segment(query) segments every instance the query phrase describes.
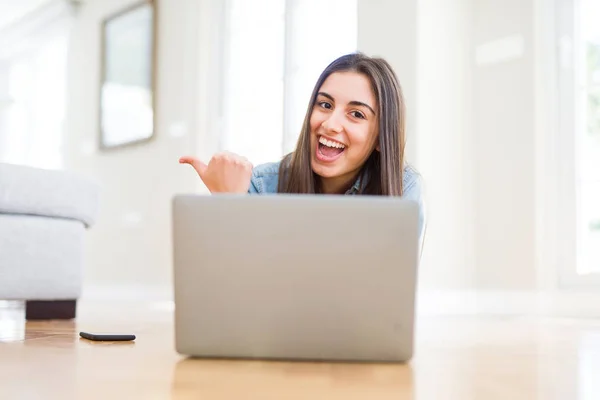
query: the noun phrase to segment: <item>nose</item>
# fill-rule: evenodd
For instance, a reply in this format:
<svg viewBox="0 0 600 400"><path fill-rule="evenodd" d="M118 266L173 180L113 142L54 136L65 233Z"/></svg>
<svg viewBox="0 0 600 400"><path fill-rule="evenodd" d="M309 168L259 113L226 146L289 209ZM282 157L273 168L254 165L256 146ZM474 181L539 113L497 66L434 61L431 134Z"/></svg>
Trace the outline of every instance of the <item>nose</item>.
<svg viewBox="0 0 600 400"><path fill-rule="evenodd" d="M343 130L343 116L338 112L332 112L329 116L322 124L323 128L327 131L339 133Z"/></svg>

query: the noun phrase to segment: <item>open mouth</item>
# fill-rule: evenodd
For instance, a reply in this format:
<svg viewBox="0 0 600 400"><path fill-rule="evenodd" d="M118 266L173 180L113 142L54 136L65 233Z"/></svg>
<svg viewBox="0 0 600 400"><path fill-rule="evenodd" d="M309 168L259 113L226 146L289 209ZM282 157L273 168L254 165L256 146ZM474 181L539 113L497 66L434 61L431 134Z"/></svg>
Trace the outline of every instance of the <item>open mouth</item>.
<svg viewBox="0 0 600 400"><path fill-rule="evenodd" d="M334 161L339 158L346 148L346 146L339 142L333 141L322 136L319 136L317 146L317 150L316 154L318 160L326 162L330 162Z"/></svg>

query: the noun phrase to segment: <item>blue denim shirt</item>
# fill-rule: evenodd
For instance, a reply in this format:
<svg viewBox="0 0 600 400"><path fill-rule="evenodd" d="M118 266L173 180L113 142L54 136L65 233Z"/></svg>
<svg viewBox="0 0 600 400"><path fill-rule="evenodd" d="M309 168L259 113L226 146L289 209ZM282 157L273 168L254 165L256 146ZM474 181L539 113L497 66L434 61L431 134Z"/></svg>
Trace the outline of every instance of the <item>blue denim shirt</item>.
<svg viewBox="0 0 600 400"><path fill-rule="evenodd" d="M422 177L412 166L406 166L404 170L403 179L403 193L402 198L404 198L416 201L419 206L419 235L421 247L423 242L426 221L425 220L425 207L422 192ZM273 194L277 193L280 162L272 162L259 165L253 169L250 187L248 193L253 194ZM359 190L359 183L358 181L345 193L348 195L353 195Z"/></svg>

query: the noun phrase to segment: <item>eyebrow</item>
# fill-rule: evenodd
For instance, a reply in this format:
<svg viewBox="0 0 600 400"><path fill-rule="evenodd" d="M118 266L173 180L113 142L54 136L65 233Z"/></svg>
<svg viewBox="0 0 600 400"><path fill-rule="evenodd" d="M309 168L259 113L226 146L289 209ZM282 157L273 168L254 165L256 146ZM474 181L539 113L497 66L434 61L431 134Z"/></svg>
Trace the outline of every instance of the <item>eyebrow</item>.
<svg viewBox="0 0 600 400"><path fill-rule="evenodd" d="M377 115L376 114L372 107L365 103L357 101L350 101L349 104L352 105L361 106L365 107L369 109L373 115ZM324 96L332 101L335 101L333 97L332 96L325 92L318 92L318 95Z"/></svg>

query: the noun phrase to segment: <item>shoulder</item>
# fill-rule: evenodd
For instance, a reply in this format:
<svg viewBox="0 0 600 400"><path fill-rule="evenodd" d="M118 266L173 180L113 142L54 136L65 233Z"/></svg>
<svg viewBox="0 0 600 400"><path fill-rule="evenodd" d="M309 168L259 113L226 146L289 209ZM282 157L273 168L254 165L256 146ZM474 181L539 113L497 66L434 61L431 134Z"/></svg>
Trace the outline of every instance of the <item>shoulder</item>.
<svg viewBox="0 0 600 400"><path fill-rule="evenodd" d="M419 237L420 245L422 248L427 223L426 210L423 178L419 172L414 167L407 165L403 172L403 192L402 197L406 199L411 200L417 203L418 207L419 231Z"/></svg>
<svg viewBox="0 0 600 400"><path fill-rule="evenodd" d="M271 177L269 176L278 175L279 171L280 161L275 162L265 163L258 165L253 168L252 176L258 178Z"/></svg>
<svg viewBox="0 0 600 400"><path fill-rule="evenodd" d="M249 193L276 193L277 189L279 174L280 161L276 162L265 163L257 165L253 168Z"/></svg>
<svg viewBox="0 0 600 400"><path fill-rule="evenodd" d="M420 173L411 165L407 164L404 169L403 174L403 196L407 197L411 197L417 200L421 197L421 193L423 184L423 179Z"/></svg>

